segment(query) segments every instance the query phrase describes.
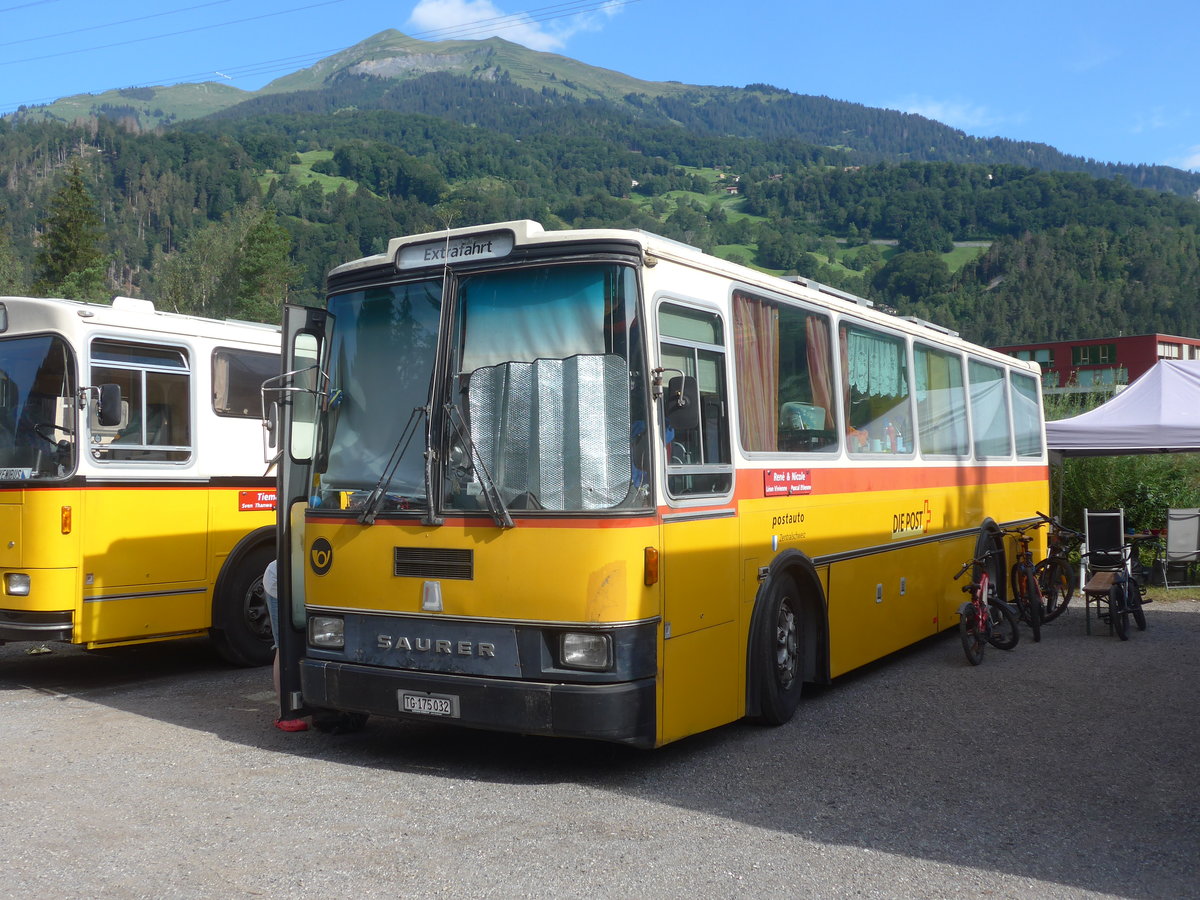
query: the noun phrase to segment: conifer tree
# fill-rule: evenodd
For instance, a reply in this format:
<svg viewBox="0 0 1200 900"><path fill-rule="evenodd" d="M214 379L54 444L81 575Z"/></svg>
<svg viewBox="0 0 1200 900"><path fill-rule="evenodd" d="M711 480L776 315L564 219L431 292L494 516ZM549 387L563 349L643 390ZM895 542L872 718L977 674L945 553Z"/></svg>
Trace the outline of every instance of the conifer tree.
<svg viewBox="0 0 1200 900"><path fill-rule="evenodd" d="M0 295L20 295L26 290L23 268L13 249L10 235L7 228L0 226Z"/></svg>
<svg viewBox="0 0 1200 900"><path fill-rule="evenodd" d="M296 268L289 260L291 237L278 221L275 209L269 206L253 218L242 242L238 271L237 315L242 318L259 321L279 322L290 288L297 278Z"/></svg>
<svg viewBox="0 0 1200 900"><path fill-rule="evenodd" d="M36 276L33 291L42 296L58 295L72 299L100 300L107 299L106 262L101 246L103 235L102 224L93 198L86 186L80 164L75 160L68 171L63 184L51 198L49 213L43 223L43 235L35 258Z"/></svg>

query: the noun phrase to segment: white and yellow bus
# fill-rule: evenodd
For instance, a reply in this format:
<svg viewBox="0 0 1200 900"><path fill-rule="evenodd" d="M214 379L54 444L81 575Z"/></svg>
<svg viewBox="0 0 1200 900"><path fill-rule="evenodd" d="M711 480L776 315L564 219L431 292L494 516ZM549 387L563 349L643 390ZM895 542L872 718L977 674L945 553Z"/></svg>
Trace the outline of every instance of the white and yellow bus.
<svg viewBox="0 0 1200 900"><path fill-rule="evenodd" d="M779 724L792 717L805 683L824 682L956 624L962 596L952 574L983 545L1003 546L998 527L1031 520L1047 503L1047 465L1037 368L815 283L771 277L649 233L615 230L553 231L524 220L393 239L385 253L339 266L328 276L328 309L292 312L285 321L289 463L283 473L282 543L292 554L284 588L295 640L284 655L290 707L345 726L373 715L432 719L472 727L657 746L744 717Z"/></svg>
<svg viewBox="0 0 1200 900"><path fill-rule="evenodd" d="M264 467L260 388L263 381L279 372L279 327L211 320L156 311L149 301L117 297L110 306L55 299L0 297L0 641L71 642L92 649L210 633L223 656L239 665L269 662L272 640L260 579L274 552L274 475Z"/></svg>

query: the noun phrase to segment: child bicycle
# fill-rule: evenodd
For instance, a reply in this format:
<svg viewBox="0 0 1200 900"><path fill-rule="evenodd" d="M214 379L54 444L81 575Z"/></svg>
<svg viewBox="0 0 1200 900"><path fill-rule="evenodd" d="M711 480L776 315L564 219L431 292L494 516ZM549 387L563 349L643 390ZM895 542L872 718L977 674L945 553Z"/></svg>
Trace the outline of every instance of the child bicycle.
<svg viewBox="0 0 1200 900"><path fill-rule="evenodd" d="M971 595L971 600L962 604L959 610L960 619L959 628L963 649L971 666L982 663L986 642L999 649L1010 650L1017 645L1019 638L1017 619L1011 608L997 596L995 585L991 581L988 571L988 564L994 556L1001 555L999 550L989 550L981 556L966 562L954 576L955 581L969 569L973 569L972 582L961 589Z"/></svg>

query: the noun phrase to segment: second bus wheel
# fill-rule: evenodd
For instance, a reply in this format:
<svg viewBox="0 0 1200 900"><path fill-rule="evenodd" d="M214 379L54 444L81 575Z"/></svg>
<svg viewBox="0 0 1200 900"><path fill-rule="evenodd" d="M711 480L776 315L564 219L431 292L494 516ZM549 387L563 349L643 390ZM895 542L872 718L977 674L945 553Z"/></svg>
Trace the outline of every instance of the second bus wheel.
<svg viewBox="0 0 1200 900"><path fill-rule="evenodd" d="M274 556L274 547L264 544L245 554L231 565L235 567L223 575L213 606L213 625L210 636L217 651L226 661L239 666L259 666L271 664L274 656L274 641L263 588L262 576L267 565Z"/></svg>
<svg viewBox="0 0 1200 900"><path fill-rule="evenodd" d="M754 655L752 665L757 692L760 722L776 725L785 723L791 719L800 701L805 670L804 645L804 616L797 583L790 574L780 573L774 577L763 607L756 618L756 630L752 644Z"/></svg>

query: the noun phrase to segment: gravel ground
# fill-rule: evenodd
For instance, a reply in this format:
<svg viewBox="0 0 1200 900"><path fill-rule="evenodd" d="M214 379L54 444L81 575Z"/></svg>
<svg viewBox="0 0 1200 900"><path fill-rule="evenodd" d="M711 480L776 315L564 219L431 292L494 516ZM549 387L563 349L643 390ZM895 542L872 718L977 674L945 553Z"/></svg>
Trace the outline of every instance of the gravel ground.
<svg viewBox="0 0 1200 900"><path fill-rule="evenodd" d="M773 894L812 897L951 898L1200 897L1200 601L1173 599L1148 606L1149 629L1123 643L1105 633L1086 636L1079 601L1034 644L1027 631L1013 653L988 650L982 667L969 668L953 631L812 692L795 721L777 729L735 724L653 752L376 720L356 735L285 734L273 729L270 671L224 669L201 640L89 653L51 644L51 653L29 655L27 645L0 646L0 897L224 898L229 897L737 897Z"/></svg>

